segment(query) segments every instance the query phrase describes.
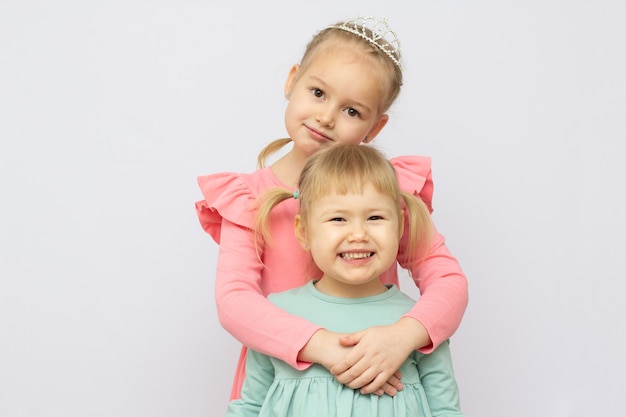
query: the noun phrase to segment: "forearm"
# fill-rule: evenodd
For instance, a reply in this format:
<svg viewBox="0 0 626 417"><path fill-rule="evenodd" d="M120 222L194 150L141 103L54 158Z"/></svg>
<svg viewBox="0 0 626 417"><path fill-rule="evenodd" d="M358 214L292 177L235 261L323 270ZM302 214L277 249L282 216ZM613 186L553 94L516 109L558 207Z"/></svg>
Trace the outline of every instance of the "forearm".
<svg viewBox="0 0 626 417"><path fill-rule="evenodd" d="M396 326L405 337L404 341L411 350L418 350L422 348L430 346L432 343L428 332L425 326L419 321L409 316L404 316L394 324L391 326Z"/></svg>
<svg viewBox="0 0 626 417"><path fill-rule="evenodd" d="M251 292L245 293L239 289L236 297L224 296L218 303L218 315L221 325L234 337L243 344L262 353L278 358L299 369L308 365L301 362L297 355L307 343L311 337L319 328L305 320L289 315L266 300L263 296Z"/></svg>
<svg viewBox="0 0 626 417"><path fill-rule="evenodd" d="M258 259L250 231L225 221L222 227L222 238L218 260L216 282L216 301L219 319L222 326L243 344L262 353L278 358L297 368L301 368L306 365L298 362L298 354L319 327L301 318L289 314L277 307L265 298L261 288L262 270L263 266Z"/></svg>
<svg viewBox="0 0 626 417"><path fill-rule="evenodd" d="M419 323L426 332L428 336L428 340L422 339L423 343L417 348L424 353L429 353L438 346L445 340L452 336L457 329L462 319L467 303L467 294L462 288L458 288L461 283L453 282L445 282L437 282L432 284L428 291L423 294L414 306L403 318L409 318Z"/></svg>

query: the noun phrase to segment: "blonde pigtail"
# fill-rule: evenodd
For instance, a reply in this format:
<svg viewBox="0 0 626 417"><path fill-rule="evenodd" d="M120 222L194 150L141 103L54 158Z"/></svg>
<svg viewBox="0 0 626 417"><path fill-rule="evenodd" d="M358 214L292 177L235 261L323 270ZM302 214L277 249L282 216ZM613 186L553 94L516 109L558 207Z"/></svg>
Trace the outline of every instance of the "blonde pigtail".
<svg viewBox="0 0 626 417"><path fill-rule="evenodd" d="M257 167L260 169L264 168L266 162L269 157L278 151L291 142L291 138L284 138L282 139L278 139L271 142L262 149L257 158Z"/></svg>
<svg viewBox="0 0 626 417"><path fill-rule="evenodd" d="M401 194L406 206L407 214L407 218L409 223L408 227L407 260L409 264L417 261L421 261L423 257L427 254L431 244L432 234L432 224L429 210L425 203L418 197L410 193L402 192Z"/></svg>
<svg viewBox="0 0 626 417"><path fill-rule="evenodd" d="M257 247L257 254L259 251L259 247L269 245L271 244L271 239L269 219L272 211L274 207L285 200L294 197L294 193L286 189L277 188L266 191L258 201L258 203L254 226L255 240Z"/></svg>

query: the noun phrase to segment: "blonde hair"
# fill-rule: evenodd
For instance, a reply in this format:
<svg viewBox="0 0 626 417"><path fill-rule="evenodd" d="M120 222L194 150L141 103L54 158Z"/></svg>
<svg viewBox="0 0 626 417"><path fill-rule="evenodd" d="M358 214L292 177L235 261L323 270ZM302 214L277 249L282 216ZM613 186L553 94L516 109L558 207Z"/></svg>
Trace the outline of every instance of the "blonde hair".
<svg viewBox="0 0 626 417"><path fill-rule="evenodd" d="M412 263L419 260L430 246L432 228L429 210L424 202L418 197L400 190L395 170L391 164L380 151L371 146L352 144L338 144L318 152L309 158L300 175L297 197L300 202L300 216L306 224L311 207L318 199L331 193L345 194L350 193L361 193L366 185L372 185L378 192L391 198L397 205L398 215L405 209L405 229L408 221L407 252L407 262ZM279 188L269 190L261 196L256 216L255 229L258 244L271 244L269 217L273 208L285 200L294 197L294 193L288 190Z"/></svg>
<svg viewBox="0 0 626 417"><path fill-rule="evenodd" d="M403 81L403 75L401 69L392 61L390 57L379 48L368 41L359 36L336 27L341 25L346 22L341 22L324 29L315 35L306 47L300 63L299 74L303 74L313 61L317 53L326 42L331 40L344 42L353 44L365 52L379 62L384 70L381 76L382 83L381 88L386 93L380 109L381 113L387 111L396 99L399 94ZM257 158L257 164L259 168L263 168L268 158L282 148L292 140L289 137L272 141L260 152ZM389 50L394 50L393 46L382 39L377 40ZM371 31L367 28L362 28L362 30L371 35Z"/></svg>

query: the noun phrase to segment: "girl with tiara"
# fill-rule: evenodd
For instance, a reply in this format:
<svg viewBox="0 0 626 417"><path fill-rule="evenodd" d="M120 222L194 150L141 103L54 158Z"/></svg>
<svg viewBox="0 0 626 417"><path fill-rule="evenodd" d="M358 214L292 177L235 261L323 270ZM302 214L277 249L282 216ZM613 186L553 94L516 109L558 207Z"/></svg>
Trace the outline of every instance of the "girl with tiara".
<svg viewBox="0 0 626 417"><path fill-rule="evenodd" d="M394 395L403 388L400 367L414 350L430 353L451 336L459 325L467 304L467 281L457 261L445 246L444 237L434 229L430 248L418 259L408 245L409 233L404 233L397 255L398 264L409 272L420 291L420 297L413 307L397 321L351 333L332 331L307 319L289 313L265 299L268 294L301 286L311 278L321 278L321 271L309 262L307 254L299 245L293 233L293 219L299 208L295 200L286 201L271 214L269 221L272 244L257 245L253 232L257 198L270 188L284 187L295 190L305 161L320 150L342 143L358 144L371 142L385 126L389 118L386 113L398 95L402 81L401 58L398 40L385 21L379 22L372 18L358 18L330 26L316 34L307 46L301 61L290 69L283 89L287 102L285 121L288 138L272 142L259 154L259 170L245 174L226 172L198 177L198 182L204 198L195 204L202 228L219 244L215 290L218 316L223 327L243 344L230 399L239 399L244 378L247 347L281 360L298 370L303 370L316 363L331 371L337 381L362 392ZM405 156L392 159L402 191L419 197L430 210L433 188L430 159L425 157ZM397 264L393 264L380 277L385 284L398 284ZM292 144L291 149L268 167L264 165L267 158L288 143Z"/></svg>
<svg viewBox="0 0 626 417"><path fill-rule="evenodd" d="M396 285L382 283L381 276L396 262L401 236L406 233L409 260L418 262L428 248L431 223L428 209L419 197L400 190L393 166L373 147L347 143L336 145L317 153L308 160L301 173L298 192L285 189L268 190L261 198L256 225L260 244L273 242L268 222L269 214L284 201L294 197L300 201L300 212L295 217L295 234L303 249L309 252L314 262L322 272L321 276L297 288L269 295L268 299L278 307L329 330L344 333L354 332L369 326L384 326L395 322L412 308L415 302L399 291ZM226 417L315 417L319 416L332 417L400 417L462 416L448 341L444 341L430 355L413 351L400 367L404 389L393 396L364 395L339 383L327 369L316 364L300 372L279 359L249 350L241 399L230 401Z"/></svg>

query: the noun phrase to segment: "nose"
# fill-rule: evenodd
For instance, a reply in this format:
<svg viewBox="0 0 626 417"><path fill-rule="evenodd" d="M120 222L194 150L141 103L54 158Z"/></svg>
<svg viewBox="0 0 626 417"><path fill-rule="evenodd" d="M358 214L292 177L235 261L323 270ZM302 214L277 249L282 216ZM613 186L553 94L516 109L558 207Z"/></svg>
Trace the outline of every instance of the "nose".
<svg viewBox="0 0 626 417"><path fill-rule="evenodd" d="M368 239L368 234L364 225L360 222L356 222L351 225L348 236L348 242L366 242Z"/></svg>
<svg viewBox="0 0 626 417"><path fill-rule="evenodd" d="M325 103L319 107L316 119L320 125L327 127L332 128L334 124L334 114L332 106L327 103Z"/></svg>

